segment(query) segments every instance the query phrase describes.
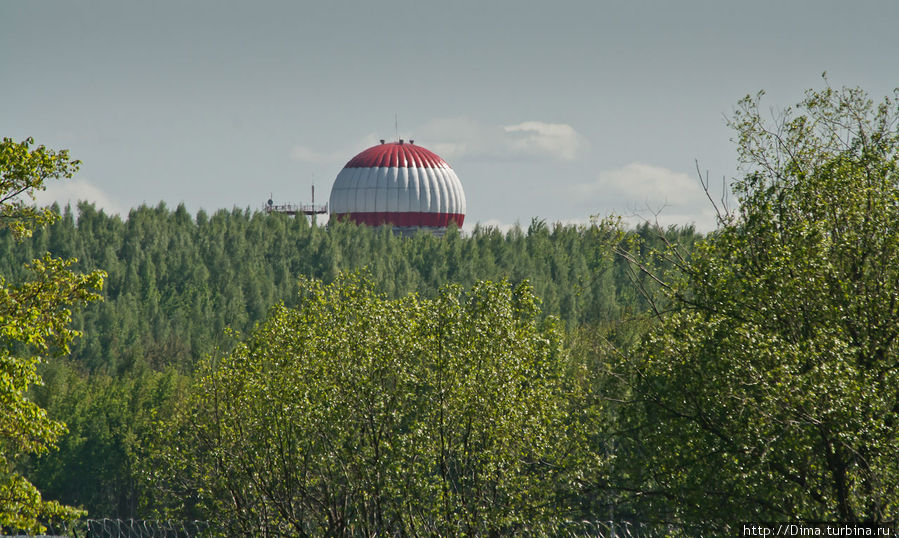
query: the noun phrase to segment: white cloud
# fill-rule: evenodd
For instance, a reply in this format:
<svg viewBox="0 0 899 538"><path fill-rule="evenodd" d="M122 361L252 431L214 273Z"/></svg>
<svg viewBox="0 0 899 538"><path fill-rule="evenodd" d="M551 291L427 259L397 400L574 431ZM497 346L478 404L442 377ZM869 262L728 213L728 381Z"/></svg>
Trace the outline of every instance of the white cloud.
<svg viewBox="0 0 899 538"><path fill-rule="evenodd" d="M700 231L708 231L716 228L715 212L702 189L698 179L687 174L644 163L634 162L620 168L601 171L594 182L573 185L571 194L579 200L597 200L607 207L615 207L627 222L634 224L644 220L657 221L662 225L677 224L695 224Z"/></svg>
<svg viewBox="0 0 899 538"><path fill-rule="evenodd" d="M525 157L546 158L558 160L571 160L578 156L587 145L585 140L571 125L536 121L526 121L512 125L487 125L465 117L439 118L430 121L418 129L417 138L427 147L448 160L464 157L513 158Z"/></svg>
<svg viewBox="0 0 899 538"><path fill-rule="evenodd" d="M544 154L562 160L573 160L584 144L582 137L568 124L547 123L536 121L527 121L514 125L504 126L504 131L511 136L507 143L518 152L534 154Z"/></svg>
<svg viewBox="0 0 899 538"><path fill-rule="evenodd" d="M110 215L115 214L127 216L128 210L108 196L105 192L89 182L81 179L54 181L48 182L46 190L35 192L35 203L40 206L52 205L54 202L63 207L71 203L74 208L79 201L85 201L92 202L99 209Z"/></svg>
<svg viewBox="0 0 899 538"><path fill-rule="evenodd" d="M630 198L635 201L649 201L655 204L661 203L678 205L687 203L703 195L698 180L683 173L671 171L666 168L635 162L616 169L601 171L595 182L588 184L581 184L576 187L584 194L607 195Z"/></svg>
<svg viewBox="0 0 899 538"><path fill-rule="evenodd" d="M432 119L414 131L413 135L400 137L406 139L412 139L451 162L462 157L504 159L525 157L546 158L557 160L571 160L577 157L587 145L585 139L569 124L526 121L512 125L487 125L466 117ZM353 145L334 150L322 150L303 144L294 145L289 152L290 158L299 162L318 164L344 163L362 150L378 143L379 136L370 132Z"/></svg>

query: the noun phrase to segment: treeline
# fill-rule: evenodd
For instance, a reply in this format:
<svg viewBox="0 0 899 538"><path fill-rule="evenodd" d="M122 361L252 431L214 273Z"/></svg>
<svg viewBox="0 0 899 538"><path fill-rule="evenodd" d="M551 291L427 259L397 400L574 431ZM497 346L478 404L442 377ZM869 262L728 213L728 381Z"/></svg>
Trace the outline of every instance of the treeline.
<svg viewBox="0 0 899 538"><path fill-rule="evenodd" d="M142 363L156 369L175 364L190 370L198 358L230 343L225 328L246 334L276 302L295 305L298 275L330 282L340 272L365 268L382 291L392 298L414 293L430 298L449 281L468 287L480 280L508 279L512 284L528 279L542 301L542 314L556 316L570 328L620 319L625 312L644 312L646 301L631 281L628 265L609 250L610 227L550 224L535 219L526 230L516 227L505 234L494 228L476 228L469 236L452 229L442 239L426 233L405 239L390 232L341 223L323 227L310 225L306 219L242 210L188 213L182 205L172 211L164 205L134 208L126 219L105 214L86 202L63 209L61 219L18 244L7 234L0 235L0 274L21 277L25 263L48 252L57 257L78 259L76 270L102 269L108 273L104 291L105 300L75 315L74 326L85 335L72 345L71 359L86 370L118 374ZM669 240L689 246L699 237L691 228L668 230ZM634 232L651 246L658 246L659 238L645 225Z"/></svg>
<svg viewBox="0 0 899 538"><path fill-rule="evenodd" d="M173 414L192 380L195 368L203 357L223 355L263 320L274 305L298 306L299 277L331 282L341 273L362 269L378 291L393 299L413 294L434 299L443 285L454 282L466 289L481 281L529 282L541 303L539 316L557 316L569 336L645 312L649 305L634 280L644 278L612 251L616 244L633 243L644 249L663 248L666 240L689 249L700 236L690 228L668 229L664 238L647 225L622 236L615 227L600 223L584 226L549 224L536 219L525 229L516 227L506 233L481 226L468 235L452 229L441 239L426 233L404 239L386 229L376 230L345 223L316 226L301 218L236 209L191 215L182 205L172 210L163 205L134 208L125 219L105 214L86 202L75 208L65 207L59 220L18 244L6 233L0 234L0 274L21 278L24 264L46 252L62 258L78 258L77 270L103 269L108 275L103 292L104 300L75 313L73 326L83 333L66 357L43 365L44 385L32 389L35 400L71 430L59 442L60 449L28 462L28 475L46 497L86 509L93 517L151 517L155 507L147 501L138 465L142 450L152 442L154 422Z"/></svg>

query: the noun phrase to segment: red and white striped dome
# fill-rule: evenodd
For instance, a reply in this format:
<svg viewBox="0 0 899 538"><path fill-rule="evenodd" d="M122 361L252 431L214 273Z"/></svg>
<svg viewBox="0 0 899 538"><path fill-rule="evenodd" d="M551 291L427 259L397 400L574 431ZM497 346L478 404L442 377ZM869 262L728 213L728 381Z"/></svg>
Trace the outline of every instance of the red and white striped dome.
<svg viewBox="0 0 899 538"><path fill-rule="evenodd" d="M349 161L338 175L332 188L329 204L331 219L349 219L357 223L374 226L390 224L398 228L422 227L444 228L452 222L461 227L465 218L466 204L461 183L453 170L441 157L426 149L401 140L396 143L383 143L364 150Z"/></svg>

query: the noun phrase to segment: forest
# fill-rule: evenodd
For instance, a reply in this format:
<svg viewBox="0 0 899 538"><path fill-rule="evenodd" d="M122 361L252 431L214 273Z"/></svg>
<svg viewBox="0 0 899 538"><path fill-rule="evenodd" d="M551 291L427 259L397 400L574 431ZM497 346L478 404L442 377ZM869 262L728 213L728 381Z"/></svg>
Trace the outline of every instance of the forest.
<svg viewBox="0 0 899 538"><path fill-rule="evenodd" d="M815 90L773 125L759 113L762 94L743 99L731 120L745 174L733 183L734 208L717 203L718 229L702 235L691 227L625 226L614 218L595 218L587 225L551 224L539 219L505 233L489 227L407 236L345 222L319 226L303 218L239 209L191 213L182 206L140 206L126 216L108 215L90 203L36 209L15 196L78 170L68 153L4 139L0 160L4 196L0 234L0 325L3 337L0 436L0 530L39 532L50 520L88 518L212 520L211 534L284 536L429 535L579 535L581 523L612 520L637 525L646 536L732 536L745 521L837 521L889 525L899 518L899 208L899 107L891 97L875 104L861 89Z"/></svg>
<svg viewBox="0 0 899 538"><path fill-rule="evenodd" d="M300 304L301 275L330 284L342 274L362 270L376 290L394 300L413 294L434 299L449 282L469 288L482 281L528 283L540 299L540 318L555 316L569 334L592 327L604 327L626 318L640 319L648 308L645 299L632 284L627 261L613 255L609 246L618 234L601 224L577 227L533 222L526 231L516 228L505 234L493 229L477 229L466 237L452 229L441 239L426 232L410 238L345 222L323 228L286 215L236 210L190 216L182 206L170 211L164 206L135 208L126 219L107 215L84 202L74 211L67 206L57 221L17 243L8 232L2 238L4 273L22 279L25 264L40 253L79 260L72 268L84 273L103 268L106 273L102 298L74 314L71 326L83 334L70 345L69 355L42 365L43 386L33 388L36 402L68 425L71 433L59 441L60 448L33 462L30 477L46 496L87 509L89 514L130 518L142 516L138 455L160 413L171 413L203 359L225 355L280 305L289 308ZM691 229L670 229L664 236L689 248L700 236ZM663 245L649 225L632 232L649 244Z"/></svg>

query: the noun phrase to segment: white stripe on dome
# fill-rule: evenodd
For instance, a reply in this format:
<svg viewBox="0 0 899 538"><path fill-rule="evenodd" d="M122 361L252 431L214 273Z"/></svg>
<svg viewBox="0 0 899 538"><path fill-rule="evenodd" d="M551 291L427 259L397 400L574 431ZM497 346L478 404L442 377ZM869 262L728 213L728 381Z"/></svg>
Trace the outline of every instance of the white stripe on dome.
<svg viewBox="0 0 899 538"><path fill-rule="evenodd" d="M424 170L425 179L424 183L426 195L422 197L422 207L421 211L426 212L436 212L434 201L438 195L436 187L435 168L428 168Z"/></svg>
<svg viewBox="0 0 899 538"><path fill-rule="evenodd" d="M390 170L386 168L378 168L374 177L373 210L377 212L385 212L387 209L388 173Z"/></svg>
<svg viewBox="0 0 899 538"><path fill-rule="evenodd" d="M431 213L439 213L443 211L446 206L446 195L441 188L443 185L442 170L439 168L431 168L434 172L431 176L431 186L434 190L434 194L431 197Z"/></svg>
<svg viewBox="0 0 899 538"><path fill-rule="evenodd" d="M438 169L438 176L442 179L439 183L441 195L441 212L446 212L447 208L453 206L453 198L450 183L451 183L451 179L446 172L446 169Z"/></svg>
<svg viewBox="0 0 899 538"><path fill-rule="evenodd" d="M399 174L392 170L388 170L387 176L387 185L385 210L389 212L397 212L397 201L399 186L398 184L400 179Z"/></svg>
<svg viewBox="0 0 899 538"><path fill-rule="evenodd" d="M461 183L453 170L446 165L435 168L400 167L345 168L337 175L329 200L331 213L386 212L418 212L464 214L466 210L466 202Z"/></svg>
<svg viewBox="0 0 899 538"><path fill-rule="evenodd" d="M403 170L403 176L407 182L408 188L406 195L402 196L403 202L399 209L402 211L419 211L421 191L419 179L419 168L407 169Z"/></svg>
<svg viewBox="0 0 899 538"><path fill-rule="evenodd" d="M368 175L364 169L357 169L351 176L351 193L350 200L351 204L349 207L354 208L358 211L362 211L368 196L367 187L368 189L367 180Z"/></svg>

